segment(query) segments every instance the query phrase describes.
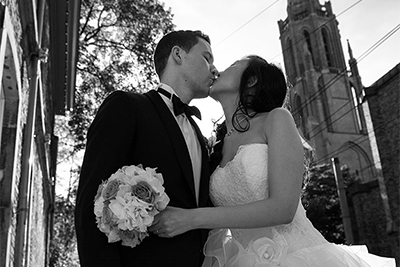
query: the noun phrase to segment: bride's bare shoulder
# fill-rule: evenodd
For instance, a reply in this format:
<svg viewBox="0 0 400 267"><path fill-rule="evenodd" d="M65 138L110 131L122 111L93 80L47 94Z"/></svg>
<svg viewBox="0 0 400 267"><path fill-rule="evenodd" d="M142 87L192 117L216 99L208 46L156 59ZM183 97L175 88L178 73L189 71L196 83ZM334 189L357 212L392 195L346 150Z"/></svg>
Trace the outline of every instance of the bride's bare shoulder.
<svg viewBox="0 0 400 267"><path fill-rule="evenodd" d="M288 109L284 108L276 108L271 111L263 115L264 121L266 125L267 126L271 124L282 123L289 121L293 121L293 119L292 115Z"/></svg>
<svg viewBox="0 0 400 267"><path fill-rule="evenodd" d="M281 138L281 137L296 133L297 132L295 124L293 117L288 109L284 108L276 108L271 111L267 113L263 116L263 121L261 130L262 130L266 139L270 139L273 136Z"/></svg>

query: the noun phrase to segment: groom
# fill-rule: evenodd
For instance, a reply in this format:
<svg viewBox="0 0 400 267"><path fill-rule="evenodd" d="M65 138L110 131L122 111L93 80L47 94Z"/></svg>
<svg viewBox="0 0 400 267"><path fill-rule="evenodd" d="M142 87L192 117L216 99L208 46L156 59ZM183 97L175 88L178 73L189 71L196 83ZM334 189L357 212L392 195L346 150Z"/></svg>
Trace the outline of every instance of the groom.
<svg viewBox="0 0 400 267"><path fill-rule="evenodd" d="M81 266L112 267L130 266L134 267L159 266L190 267L201 266L203 258L202 249L207 236L205 230L196 230L171 238L162 238L152 233L134 248L122 246L120 242L108 243L106 235L97 228L94 212L94 199L99 184L123 166L141 164L145 167L157 168L157 172L162 173L166 192L170 198L169 206L186 208L205 207L208 203L209 168L207 152L202 134L184 105L178 102L188 103L195 98L203 98L208 96L209 89L218 73L213 63L213 55L211 50L209 37L198 31L175 31L164 36L157 45L154 56L154 65L161 82L157 89L141 94L118 91L113 93L105 99L88 131L86 150L81 171L76 203L75 222L80 262Z"/></svg>

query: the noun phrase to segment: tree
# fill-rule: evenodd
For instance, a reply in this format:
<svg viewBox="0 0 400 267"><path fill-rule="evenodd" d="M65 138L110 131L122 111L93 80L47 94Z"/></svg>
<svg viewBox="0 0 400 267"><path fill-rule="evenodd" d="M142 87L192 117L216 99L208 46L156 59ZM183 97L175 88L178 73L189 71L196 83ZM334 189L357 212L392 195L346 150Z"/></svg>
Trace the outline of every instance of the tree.
<svg viewBox="0 0 400 267"><path fill-rule="evenodd" d="M50 250L50 260L49 265L52 267L79 267L77 252L77 247L75 234L74 221L74 211L75 207L74 202L68 197L56 196L55 205L54 218L53 237L51 241Z"/></svg>
<svg viewBox="0 0 400 267"><path fill-rule="evenodd" d="M156 76L153 70L152 57L157 40L163 35L173 29L171 10L164 10L164 4L155 0L82 0L81 13L81 20L79 32L79 56L77 70L77 86L75 96L75 106L70 115L69 125L74 136L74 153L85 148L85 138L87 130L99 106L107 94L115 90L134 91L144 91L152 87L156 82Z"/></svg>
<svg viewBox="0 0 400 267"><path fill-rule="evenodd" d="M50 266L78 266L74 222L75 197L80 165L75 162L79 157L80 152L84 149L87 130L98 108L106 95L115 90L134 91L140 92L150 89L156 82L156 76L153 70L152 57L157 40L175 27L172 22L171 10L165 10L164 5L157 0L81 0L81 18L79 32L79 56L77 66L77 80L74 109L67 113L65 117L57 116L56 121L55 133L59 137L59 144L58 163L72 165L68 185L68 196L57 195L55 200L54 223L54 232L51 244ZM57 177L58 181L63 177Z"/></svg>
<svg viewBox="0 0 400 267"><path fill-rule="evenodd" d="M304 189L302 196L302 202L306 210L307 216L313 224L329 242L340 244L345 243L345 236L341 213L340 202L338 194L334 175L330 164L324 164L313 166L308 170L308 176L306 179ZM352 179L349 169L346 165L341 168L343 178L346 186L350 183Z"/></svg>

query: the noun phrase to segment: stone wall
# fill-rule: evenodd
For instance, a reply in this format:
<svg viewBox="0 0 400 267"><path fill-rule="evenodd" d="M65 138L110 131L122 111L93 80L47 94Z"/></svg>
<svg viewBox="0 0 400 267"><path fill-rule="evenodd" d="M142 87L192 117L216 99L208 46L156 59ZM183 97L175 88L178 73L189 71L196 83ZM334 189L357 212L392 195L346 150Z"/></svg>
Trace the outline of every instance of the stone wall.
<svg viewBox="0 0 400 267"><path fill-rule="evenodd" d="M48 82L40 77L41 89L39 93L43 106L38 106L38 112L35 121L34 139L31 160L31 168L28 183L27 197L28 201L26 226L24 230L25 236L21 251L17 247L18 232L17 227L19 216L22 212L19 208L21 199L20 189L23 166L29 163L23 161L25 132L29 130L26 124L29 106L29 95L31 91L29 80L30 75L29 70L30 63L29 51L25 51L22 45L26 36L23 31L20 15L22 7L17 5L22 1L11 0L0 2L0 42L0 76L2 95L5 99L0 101L0 188L0 267L17 266L46 266L48 254L48 247L49 231L51 227L48 223L50 215L49 211L53 201L49 193L50 181L45 175L49 171L44 169L44 162L49 161L49 151L37 148L38 140L44 139L43 134L52 133L53 121L54 116L51 112L51 90L48 90ZM49 66L41 63L41 73L47 75ZM22 265L16 265L15 260L18 254L22 259ZM30 5L29 0L25 4Z"/></svg>
<svg viewBox="0 0 400 267"><path fill-rule="evenodd" d="M353 230L357 231L359 238L358 242L367 244L371 252L379 255L386 256L395 257L397 266L400 266L400 208L399 204L400 196L400 189L399 185L400 177L400 131L399 127L400 121L400 64L398 64L371 86L364 89L366 96L364 100L368 102L376 141L379 153L382 168L381 172L377 174L380 178L381 183L357 185L350 189L350 193L354 206L355 219L359 227Z"/></svg>
<svg viewBox="0 0 400 267"><path fill-rule="evenodd" d="M400 226L399 188L400 172L400 127L399 129L400 120L400 64L399 64L380 80L379 80L371 87L374 93L368 100L371 113L371 118L374 126L377 143L381 161L383 178L385 183L394 225Z"/></svg>
<svg viewBox="0 0 400 267"><path fill-rule="evenodd" d="M398 252L398 247L394 244L398 243L395 236L388 234L385 213L379 187L378 181L375 180L367 183L362 183L357 182L351 185L348 189L351 200L351 213L352 227L354 239L354 244L363 244L367 245L369 252L377 255L389 257L395 257Z"/></svg>

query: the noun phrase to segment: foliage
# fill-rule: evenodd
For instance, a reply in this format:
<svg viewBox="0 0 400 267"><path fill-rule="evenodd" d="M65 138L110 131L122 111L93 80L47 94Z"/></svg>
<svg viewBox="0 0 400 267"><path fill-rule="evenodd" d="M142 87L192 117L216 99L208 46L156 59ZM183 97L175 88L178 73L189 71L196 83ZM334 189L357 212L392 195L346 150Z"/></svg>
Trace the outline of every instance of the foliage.
<svg viewBox="0 0 400 267"><path fill-rule="evenodd" d="M82 0L81 11L81 17L79 33L79 56L77 70L77 86L75 94L75 105L70 118L69 125L74 136L74 153L84 148L86 132L99 106L107 94L115 90L134 91L144 91L156 83L156 76L153 70L152 57L156 43L160 37L174 28L171 11L164 9L164 4L154 0Z"/></svg>
<svg viewBox="0 0 400 267"><path fill-rule="evenodd" d="M337 191L335 179L331 164L324 164L311 167L308 171L308 176L306 180L302 197L302 202L307 212L307 216L313 224L329 242L340 244L345 243L345 239L344 228L341 215L340 200ZM349 184L352 178L348 169L345 165L341 170L345 186Z"/></svg>
<svg viewBox="0 0 400 267"><path fill-rule="evenodd" d="M65 129L60 128L55 132L59 138L59 147L58 158L59 162L67 164L69 168L69 177L61 177L57 174L57 183L65 184L63 189L66 189L66 195L56 195L55 199L54 214L54 224L50 248L50 260L49 265L52 267L75 267L79 266L77 250L77 244L75 234L74 221L75 199L77 188L77 182L80 169L80 165L74 165L75 157L71 157L71 143L72 137L66 133ZM67 126L63 123L67 119L63 117L58 117L57 119L60 125ZM62 188L59 184L58 186Z"/></svg>
<svg viewBox="0 0 400 267"><path fill-rule="evenodd" d="M50 267L75 267L79 266L77 254L77 250L75 233L74 222L74 209L75 207L72 200L67 197L65 198L61 196L56 196L54 215L54 220L53 237L51 241L50 248Z"/></svg>
<svg viewBox="0 0 400 267"><path fill-rule="evenodd" d="M153 70L152 57L156 43L161 36L173 29L171 10L165 10L164 4L156 0L81 0L81 16L79 32L79 56L77 64L77 80L74 109L67 112L65 117L57 116L56 121L55 133L59 138L59 144L58 163L70 166L70 174L66 197L56 196L54 216L54 231L50 251L50 266L79 266L77 256L74 226L74 207L77 182L80 166L76 164L77 159L83 156L78 153L84 149L87 130L98 108L106 95L115 90L134 91L140 92L150 88L156 83L156 76ZM57 180L64 180L58 175Z"/></svg>

